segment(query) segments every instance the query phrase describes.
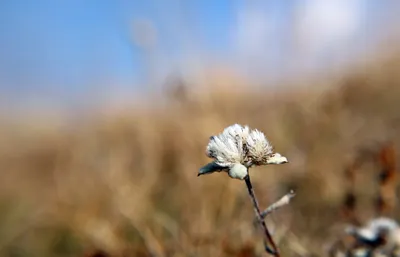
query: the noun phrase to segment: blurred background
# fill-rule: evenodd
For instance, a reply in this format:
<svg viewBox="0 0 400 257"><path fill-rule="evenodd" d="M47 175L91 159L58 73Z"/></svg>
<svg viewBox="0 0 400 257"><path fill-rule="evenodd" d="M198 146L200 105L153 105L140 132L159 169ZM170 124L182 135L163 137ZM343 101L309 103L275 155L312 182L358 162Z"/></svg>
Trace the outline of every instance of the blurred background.
<svg viewBox="0 0 400 257"><path fill-rule="evenodd" d="M255 168L251 171L255 189L262 207L266 207L293 188L298 193L291 203L266 219L283 254L290 256L326 256L331 243L342 237L344 224L368 221L377 215L398 218L396 164L400 142L400 25L400 1L343 0L265 1L226 0L114 1L109 0L91 1L5 1L0 2L0 244L0 256L265 256L261 233L253 225L254 213L243 182L229 179L225 172L197 178L198 169L209 161L204 152L209 138L235 122L262 130L280 153L288 157L288 165ZM379 180L379 173L391 173L389 181Z"/></svg>

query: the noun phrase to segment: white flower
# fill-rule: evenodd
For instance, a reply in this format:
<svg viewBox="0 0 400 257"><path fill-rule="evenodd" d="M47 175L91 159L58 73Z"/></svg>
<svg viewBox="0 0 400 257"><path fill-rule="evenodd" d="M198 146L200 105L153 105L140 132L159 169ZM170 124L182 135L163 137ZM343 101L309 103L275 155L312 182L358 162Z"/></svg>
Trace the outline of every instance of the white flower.
<svg viewBox="0 0 400 257"><path fill-rule="evenodd" d="M235 163L241 163L245 156L243 151L242 142L239 135L230 134L231 131L225 129L224 132L216 136L212 136L207 147L206 151L206 155L211 158L215 159L217 164L221 166L228 166Z"/></svg>
<svg viewBox="0 0 400 257"><path fill-rule="evenodd" d="M281 164L288 162L286 157L274 152L273 147L262 132L258 130L251 131L248 126L242 126L238 124L235 124L224 129L222 133L216 136L212 136L207 146L206 153L207 156L215 160L201 168L198 175L201 175L210 173L223 171L228 172L229 176L233 178L242 179L247 175L247 169L254 165Z"/></svg>
<svg viewBox="0 0 400 257"><path fill-rule="evenodd" d="M251 131L247 140L247 144L246 145L248 152L248 156L251 161L253 165L260 165L267 164L267 161L269 157L273 154L273 147L262 132L256 129L252 131Z"/></svg>
<svg viewBox="0 0 400 257"><path fill-rule="evenodd" d="M247 126L242 126L238 124L235 124L226 128L225 128L222 134L228 135L233 138L239 143L240 142L243 144L245 144L249 135L250 131L249 127ZM239 146L243 147L244 146L239 144Z"/></svg>

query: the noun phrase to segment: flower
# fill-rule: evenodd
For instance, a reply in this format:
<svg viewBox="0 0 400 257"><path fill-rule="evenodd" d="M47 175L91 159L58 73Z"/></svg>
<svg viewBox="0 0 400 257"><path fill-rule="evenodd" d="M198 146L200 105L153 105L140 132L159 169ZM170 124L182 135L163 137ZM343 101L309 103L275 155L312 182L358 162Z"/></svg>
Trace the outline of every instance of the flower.
<svg viewBox="0 0 400 257"><path fill-rule="evenodd" d="M218 135L211 137L206 149L206 155L210 158L214 159L214 161L200 168L198 176L215 172L226 171L231 178L243 179L248 173L248 168L255 165L279 164L288 163L287 158L277 153L275 153L273 147L262 132L256 129L252 130L247 126L243 126L238 124L234 124L224 129L223 132Z"/></svg>
<svg viewBox="0 0 400 257"><path fill-rule="evenodd" d="M270 156L274 153L272 145L270 143L262 132L256 129L252 131L251 132L246 142L246 146L248 150L248 155L250 160L253 165L260 165L267 164L267 161Z"/></svg>
<svg viewBox="0 0 400 257"><path fill-rule="evenodd" d="M243 147L238 144L242 144L238 139L239 135L233 136L228 133L224 133L224 132L219 135L210 137L210 140L206 150L206 155L211 158L214 158L216 163L222 166L228 166L235 163L241 163L245 156L243 151Z"/></svg>

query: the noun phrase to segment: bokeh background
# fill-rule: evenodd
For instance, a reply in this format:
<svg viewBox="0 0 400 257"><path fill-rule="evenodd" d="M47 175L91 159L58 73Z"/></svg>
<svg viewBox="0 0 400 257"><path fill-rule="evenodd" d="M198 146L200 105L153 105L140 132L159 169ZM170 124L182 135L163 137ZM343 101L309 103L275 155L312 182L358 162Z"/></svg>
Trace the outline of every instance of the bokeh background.
<svg viewBox="0 0 400 257"><path fill-rule="evenodd" d="M381 150L390 147L390 154L397 158L396 150L400 145L400 15L400 3L395 1L342 0L266 1L223 0L117 1L23 1L0 1L0 256L264 256L262 234L253 225L254 213L243 182L230 179L223 173L197 177L197 169L209 161L204 154L209 137L234 123L245 124L263 131L272 142L276 150L289 158L288 165L255 168L251 171L255 189L261 205L266 207L293 188L298 193L291 203L269 217L267 222L285 256L326 256L331 243L343 235L343 225L350 220L343 208L346 195L353 189L358 200L356 215L361 224L377 215L374 200L381 193L378 175L382 168ZM357 167L358 176L354 185L350 185L347 169L361 155L365 164ZM397 219L397 206L389 204L392 208L384 214ZM398 186L395 179L390 186L394 192Z"/></svg>

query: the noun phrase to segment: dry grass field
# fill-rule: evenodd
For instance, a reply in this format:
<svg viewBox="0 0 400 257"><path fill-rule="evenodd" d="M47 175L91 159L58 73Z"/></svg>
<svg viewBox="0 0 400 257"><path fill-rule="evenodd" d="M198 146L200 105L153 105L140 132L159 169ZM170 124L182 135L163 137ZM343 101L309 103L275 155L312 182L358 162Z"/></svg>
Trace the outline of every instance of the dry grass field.
<svg viewBox="0 0 400 257"><path fill-rule="evenodd" d="M358 167L354 193L357 197L357 219L362 223L375 216L374 202L379 190L378 176L381 171L377 157L381 148L390 143L395 150L400 148L400 58L395 56L386 60L381 60L335 80L327 81L328 86L318 84L278 91L241 89L231 90L226 86L203 95L177 94L164 106L153 106L150 100L147 108L134 109L107 116L95 116L76 122L71 126L58 126L58 120L30 118L22 123L10 123L3 120L0 129L0 165L2 173L0 183L0 256L156 256L208 256L266 256L262 242L262 234L253 224L254 213L243 182L229 179L226 173L197 177L197 170L208 161L204 153L208 138L234 123L245 124L263 131L279 152L289 157L290 164L255 168L251 171L253 183L261 205L265 207L292 189L298 193L291 203L268 217L267 222L284 256L326 256L330 244L344 234L343 227L349 217L344 214L342 203L348 191L349 177L345 172L359 154L366 152L362 165ZM394 205L385 215L398 218L398 208Z"/></svg>

